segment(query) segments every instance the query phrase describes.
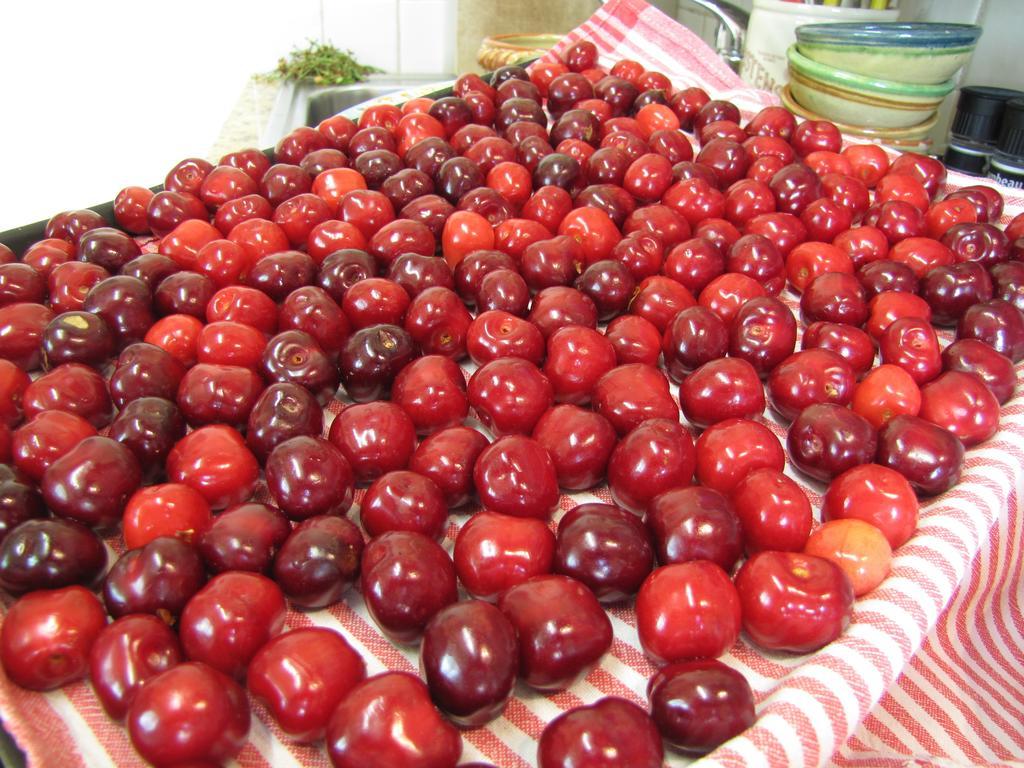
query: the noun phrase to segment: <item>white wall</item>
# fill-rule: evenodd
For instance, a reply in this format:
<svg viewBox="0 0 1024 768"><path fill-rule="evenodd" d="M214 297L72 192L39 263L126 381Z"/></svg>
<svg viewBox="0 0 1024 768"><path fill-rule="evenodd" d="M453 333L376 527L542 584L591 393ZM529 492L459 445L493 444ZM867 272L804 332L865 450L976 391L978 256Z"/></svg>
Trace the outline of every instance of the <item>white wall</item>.
<svg viewBox="0 0 1024 768"><path fill-rule="evenodd" d="M351 48L360 60L389 71L433 73L451 70L454 59L454 0L176 0L171 4L122 0L3 0L0 4L0 153L0 231L47 217L60 210L109 201L123 185L159 183L173 163L190 155L206 156L250 75L272 69L280 56L322 33L340 48Z"/></svg>

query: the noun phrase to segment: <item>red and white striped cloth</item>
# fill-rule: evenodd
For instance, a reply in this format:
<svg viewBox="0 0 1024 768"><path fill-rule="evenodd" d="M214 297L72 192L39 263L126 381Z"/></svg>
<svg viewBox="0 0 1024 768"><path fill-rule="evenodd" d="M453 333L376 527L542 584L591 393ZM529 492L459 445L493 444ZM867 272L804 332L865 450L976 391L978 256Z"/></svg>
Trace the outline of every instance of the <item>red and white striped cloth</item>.
<svg viewBox="0 0 1024 768"><path fill-rule="evenodd" d="M1000 433L982 446L970 450L960 486L923 506L917 535L897 551L892 574L877 590L857 601L851 626L838 641L812 655L765 654L742 639L723 660L746 674L756 692L759 719L753 727L699 762L703 766L803 766L1004 765L1024 758L1024 621L1020 610L1024 527L1018 501L1024 477L1024 398L1016 397L1003 408ZM615 632L614 645L598 667L568 691L545 696L519 686L503 716L486 727L464 732L464 761L485 760L503 767L534 766L537 740L546 723L565 710L614 694L641 703L652 667L640 651L631 604L609 609ZM698 85L717 98L730 98L749 114L776 101L772 94L747 88L695 35L640 0L611 0L566 38L560 48L584 37L598 44L604 65L628 57L667 74L677 86ZM124 730L107 718L86 682L37 695L15 687L0 671L0 716L34 766L140 766ZM320 625L340 630L364 656L370 674L388 669L418 671L417 648L394 647L377 630L354 590L343 603L315 613L289 612L288 627ZM330 766L324 747L289 744L264 711L256 707L249 741L236 762L244 767ZM606 490L562 497L559 515L581 501L611 500ZM1007 220L1024 209L1024 198L1004 188ZM817 510L822 489L799 477ZM445 542L450 551L455 532L468 515L455 516ZM785 428L768 413L763 421L782 437ZM977 180L953 174L949 186L964 186ZM667 755L668 765L686 765L686 757ZM110 541L118 552L124 543Z"/></svg>

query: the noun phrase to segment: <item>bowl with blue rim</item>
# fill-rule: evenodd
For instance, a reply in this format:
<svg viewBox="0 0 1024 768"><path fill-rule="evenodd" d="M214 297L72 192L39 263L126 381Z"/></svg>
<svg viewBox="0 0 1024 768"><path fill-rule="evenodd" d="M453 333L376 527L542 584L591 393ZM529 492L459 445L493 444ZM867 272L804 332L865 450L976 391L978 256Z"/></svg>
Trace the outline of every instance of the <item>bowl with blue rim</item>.
<svg viewBox="0 0 1024 768"><path fill-rule="evenodd" d="M923 85L937 85L950 79L967 61L975 48L982 31L980 26L967 24L912 22L843 22L837 23L804 25L796 29L796 46L800 54L822 65L871 78Z"/></svg>

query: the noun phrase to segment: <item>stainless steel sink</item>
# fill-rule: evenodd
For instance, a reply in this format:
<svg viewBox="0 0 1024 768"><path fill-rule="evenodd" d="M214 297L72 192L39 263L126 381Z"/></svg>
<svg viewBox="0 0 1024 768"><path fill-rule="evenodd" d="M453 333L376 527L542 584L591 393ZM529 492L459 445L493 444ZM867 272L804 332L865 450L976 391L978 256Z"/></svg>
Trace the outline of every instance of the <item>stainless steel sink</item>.
<svg viewBox="0 0 1024 768"><path fill-rule="evenodd" d="M314 126L327 117L366 101L389 93L427 84L449 82L455 78L452 74L403 75L382 74L370 76L366 81L349 85L328 87L289 83L282 84L263 136L261 146L273 146L280 138L293 129L302 125Z"/></svg>

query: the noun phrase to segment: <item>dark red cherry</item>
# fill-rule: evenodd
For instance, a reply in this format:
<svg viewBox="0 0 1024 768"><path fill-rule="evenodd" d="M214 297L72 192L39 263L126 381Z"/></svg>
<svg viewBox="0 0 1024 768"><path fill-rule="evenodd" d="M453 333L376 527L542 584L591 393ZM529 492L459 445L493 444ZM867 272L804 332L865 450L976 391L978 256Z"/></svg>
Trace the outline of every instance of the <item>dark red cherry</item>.
<svg viewBox="0 0 1024 768"><path fill-rule="evenodd" d="M478 600L471 600L450 605L438 611L425 628L421 648L421 658L427 684L434 702L458 724L464 727L474 727L488 722L501 714L515 683L519 659L516 631L509 621L494 605Z"/></svg>
<svg viewBox="0 0 1024 768"><path fill-rule="evenodd" d="M141 473L138 461L128 447L110 438L97 436L84 439L68 452L52 463L43 475L40 487L47 506L56 514L98 528L106 528L118 522L127 500L141 484Z"/></svg>
<svg viewBox="0 0 1024 768"><path fill-rule="evenodd" d="M185 366L162 348L143 342L138 342L126 347L118 358L115 370L111 377L109 387L115 405L119 408L124 408L130 401L144 397L157 397L167 400L175 401L180 383L186 372Z"/></svg>
<svg viewBox="0 0 1024 768"><path fill-rule="evenodd" d="M303 435L290 438L276 445L267 458L265 472L268 489L273 499L282 511L294 520L303 520L314 516L327 514L344 515L351 505L354 491L354 476L351 468L341 451L328 441L320 437Z"/></svg>
<svg viewBox="0 0 1024 768"><path fill-rule="evenodd" d="M512 587L500 596L497 605L516 629L519 639L519 672L524 683L540 690L549 691L564 689L588 671L612 645L612 629L610 621L591 591L579 581L563 575L540 575Z"/></svg>
<svg viewBox="0 0 1024 768"><path fill-rule="evenodd" d="M462 426L454 426L434 433L422 441L416 449L409 463L409 469L434 481L444 496L447 506L451 508L462 506L471 500L474 494L473 470L478 456L488 444L488 439L477 430Z"/></svg>
<svg viewBox="0 0 1024 768"><path fill-rule="evenodd" d="M671 746L688 753L705 754L747 729L755 722L754 696L749 684L740 672L716 660L708 659L678 662L659 670L649 683L648 690L653 719L661 734Z"/></svg>
<svg viewBox="0 0 1024 768"><path fill-rule="evenodd" d="M407 531L393 531L371 540L364 550L361 564L360 585L369 612L380 628L387 636L399 642L411 642L419 638L427 624L440 609L458 601L455 571L451 558L440 545L423 534Z"/></svg>
<svg viewBox="0 0 1024 768"><path fill-rule="evenodd" d="M852 467L872 462L877 448L877 439L875 429L864 417L848 408L828 403L810 405L798 415L790 427L787 440L788 451L791 459L798 469L817 479L828 481Z"/></svg>
<svg viewBox="0 0 1024 768"><path fill-rule="evenodd" d="M412 339L408 332L398 326L382 324L359 329L350 336L341 352L339 362L342 382L348 395L357 402L367 402L380 399L390 388L392 382L400 370L413 358L415 351Z"/></svg>
<svg viewBox="0 0 1024 768"><path fill-rule="evenodd" d="M246 503L228 509L215 517L211 525L198 539L197 547L208 570L215 573L234 570L261 572L268 572L273 562L276 553L291 531L291 527L286 516L277 508L258 503Z"/></svg>
<svg viewBox="0 0 1024 768"><path fill-rule="evenodd" d="M157 478L162 475L164 462L174 444L184 436L186 431L186 421L179 409L173 402L160 398L146 397L136 399L125 405L110 426L109 436L126 445L135 455L147 478Z"/></svg>
<svg viewBox="0 0 1024 768"><path fill-rule="evenodd" d="M167 623L173 622L180 614L187 602L205 583L206 577L199 554L190 543L179 537L163 536L152 540L140 548L126 551L114 564L106 576L103 588L103 598L107 611L115 618L140 613L157 615Z"/></svg>
<svg viewBox="0 0 1024 768"><path fill-rule="evenodd" d="M603 602L616 602L627 598L635 593L654 566L654 553L648 530L637 516L610 504L591 503L578 505L567 513L559 523L555 552L554 571L577 579L591 589L596 597Z"/></svg>
<svg viewBox="0 0 1024 768"><path fill-rule="evenodd" d="M293 606L304 609L320 609L337 602L354 582L358 571L363 548L363 537L357 526L347 518L330 515L323 515L308 518L295 527L276 554L273 567L273 577Z"/></svg>
<svg viewBox="0 0 1024 768"><path fill-rule="evenodd" d="M549 723L541 735L538 747L538 762L541 768L568 768L605 765L610 754L621 764L643 768L659 768L663 763L663 747L660 734L654 722L644 709L623 698L606 697L589 706L578 707L560 715Z"/></svg>
<svg viewBox="0 0 1024 768"><path fill-rule="evenodd" d="M308 390L297 384L285 382L270 385L261 394L250 411L246 434L247 444L260 462L265 461L275 446L293 437L309 435L320 436L323 426L322 409Z"/></svg>
<svg viewBox="0 0 1024 768"><path fill-rule="evenodd" d="M106 566L107 553L102 541L93 531L74 521L57 519L37 520L29 519L9 531L0 544L0 587L15 596L32 591L58 588L78 584L88 587L96 582Z"/></svg>

